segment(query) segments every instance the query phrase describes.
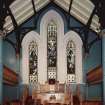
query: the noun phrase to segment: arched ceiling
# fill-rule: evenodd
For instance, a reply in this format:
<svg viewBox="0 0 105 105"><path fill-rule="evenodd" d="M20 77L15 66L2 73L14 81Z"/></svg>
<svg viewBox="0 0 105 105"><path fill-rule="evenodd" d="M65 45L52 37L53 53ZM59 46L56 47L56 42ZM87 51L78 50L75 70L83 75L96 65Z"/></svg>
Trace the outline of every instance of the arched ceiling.
<svg viewBox="0 0 105 105"><path fill-rule="evenodd" d="M34 12L34 8L33 10L32 0L16 0L9 6L12 13L18 25L22 24L23 23L29 18L34 15L35 12L36 10L36 13L37 12L48 4L53 1L56 4L67 12L68 12L74 17L85 25L88 23L92 13L93 13L95 7L93 3L89 0L33 0L35 6L35 11ZM95 13L92 18L92 21L90 25L90 28L97 33L100 31L100 27L99 18ZM6 22L5 23L3 27L7 30L9 31L7 32L11 32L14 28L11 17L9 16L8 15L5 19Z"/></svg>

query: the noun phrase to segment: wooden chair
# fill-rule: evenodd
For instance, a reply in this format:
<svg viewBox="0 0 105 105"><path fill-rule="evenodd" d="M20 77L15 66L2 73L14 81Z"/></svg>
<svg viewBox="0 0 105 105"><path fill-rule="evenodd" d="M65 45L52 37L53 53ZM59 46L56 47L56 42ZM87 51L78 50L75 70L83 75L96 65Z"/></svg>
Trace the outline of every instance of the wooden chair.
<svg viewBox="0 0 105 105"><path fill-rule="evenodd" d="M70 95L68 91L65 93L64 100L64 104L69 105L71 100L70 99Z"/></svg>
<svg viewBox="0 0 105 105"><path fill-rule="evenodd" d="M29 96L29 89L28 85L25 85L23 90L22 99L22 105L24 105L28 96Z"/></svg>
<svg viewBox="0 0 105 105"><path fill-rule="evenodd" d="M61 103L56 103L56 105L61 105Z"/></svg>
<svg viewBox="0 0 105 105"><path fill-rule="evenodd" d="M6 98L5 96L3 103L3 105L10 105L10 103L7 96Z"/></svg>
<svg viewBox="0 0 105 105"><path fill-rule="evenodd" d="M41 99L37 99L36 101L37 105L41 105Z"/></svg>
<svg viewBox="0 0 105 105"><path fill-rule="evenodd" d="M74 95L73 98L73 105L80 105L80 101L78 96L76 95Z"/></svg>
<svg viewBox="0 0 105 105"><path fill-rule="evenodd" d="M20 100L14 100L10 102L10 105L22 105Z"/></svg>
<svg viewBox="0 0 105 105"><path fill-rule="evenodd" d="M43 105L48 105L48 101L46 100L44 100Z"/></svg>
<svg viewBox="0 0 105 105"><path fill-rule="evenodd" d="M35 99L36 101L37 97L37 91L36 90L32 90L32 99Z"/></svg>
<svg viewBox="0 0 105 105"><path fill-rule="evenodd" d="M28 96L25 102L25 105L34 105L34 99L32 99L32 96Z"/></svg>
<svg viewBox="0 0 105 105"><path fill-rule="evenodd" d="M3 105L10 105L10 102L9 101L5 101L4 100Z"/></svg>
<svg viewBox="0 0 105 105"><path fill-rule="evenodd" d="M76 93L73 97L73 105L82 105L83 100L82 99L82 95L80 91L80 84L77 84L76 91Z"/></svg>

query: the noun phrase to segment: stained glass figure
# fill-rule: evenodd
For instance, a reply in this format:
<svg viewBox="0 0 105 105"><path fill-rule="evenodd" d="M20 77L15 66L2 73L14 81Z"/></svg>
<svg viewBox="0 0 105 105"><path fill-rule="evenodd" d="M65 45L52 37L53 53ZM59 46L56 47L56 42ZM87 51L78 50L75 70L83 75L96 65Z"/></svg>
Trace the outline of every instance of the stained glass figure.
<svg viewBox="0 0 105 105"><path fill-rule="evenodd" d="M67 81L70 82L75 82L75 48L76 50L74 42L71 40L70 40L67 45L66 49L67 53Z"/></svg>
<svg viewBox="0 0 105 105"><path fill-rule="evenodd" d="M29 82L32 84L36 84L34 83L38 82L38 47L36 42L35 41L31 41L33 42L30 42L29 49Z"/></svg>
<svg viewBox="0 0 105 105"><path fill-rule="evenodd" d="M48 25L47 32L47 60L48 74L48 79L56 79L57 71L56 73L57 67L57 26L53 20L52 19Z"/></svg>

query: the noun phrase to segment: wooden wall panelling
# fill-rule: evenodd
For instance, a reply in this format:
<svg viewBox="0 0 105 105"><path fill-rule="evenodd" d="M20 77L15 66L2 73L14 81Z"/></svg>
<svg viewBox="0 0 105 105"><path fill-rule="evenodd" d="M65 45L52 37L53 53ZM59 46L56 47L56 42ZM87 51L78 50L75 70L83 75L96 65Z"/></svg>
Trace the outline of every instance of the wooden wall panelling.
<svg viewBox="0 0 105 105"><path fill-rule="evenodd" d="M18 84L18 74L14 72L14 71L9 68L5 66L3 66L3 83L9 85L13 85L11 86Z"/></svg>
<svg viewBox="0 0 105 105"><path fill-rule="evenodd" d="M102 102L100 101L87 101L83 102L83 105L102 105Z"/></svg>
<svg viewBox="0 0 105 105"><path fill-rule="evenodd" d="M89 71L86 75L87 83L90 84L95 84L103 82L102 81L102 68L103 67L99 66L91 70L89 70Z"/></svg>

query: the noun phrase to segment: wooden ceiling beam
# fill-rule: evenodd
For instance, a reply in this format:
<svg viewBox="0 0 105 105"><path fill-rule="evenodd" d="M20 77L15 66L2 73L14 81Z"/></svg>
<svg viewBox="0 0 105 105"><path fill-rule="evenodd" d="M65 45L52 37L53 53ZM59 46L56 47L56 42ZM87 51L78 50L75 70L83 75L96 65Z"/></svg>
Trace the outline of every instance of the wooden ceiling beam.
<svg viewBox="0 0 105 105"><path fill-rule="evenodd" d="M69 9L68 13L70 14L71 9L73 1L74 0L71 0L69 7ZM69 15L68 22L68 28L70 28L70 23L71 15Z"/></svg>
<svg viewBox="0 0 105 105"><path fill-rule="evenodd" d="M85 53L89 53L90 47L91 46L93 46L88 43L89 36L89 32L91 31L89 31L92 21L94 15L96 10L96 6L93 10L89 19L86 26L85 26L83 30L84 35L83 46L84 44ZM93 44L92 42L91 44Z"/></svg>

